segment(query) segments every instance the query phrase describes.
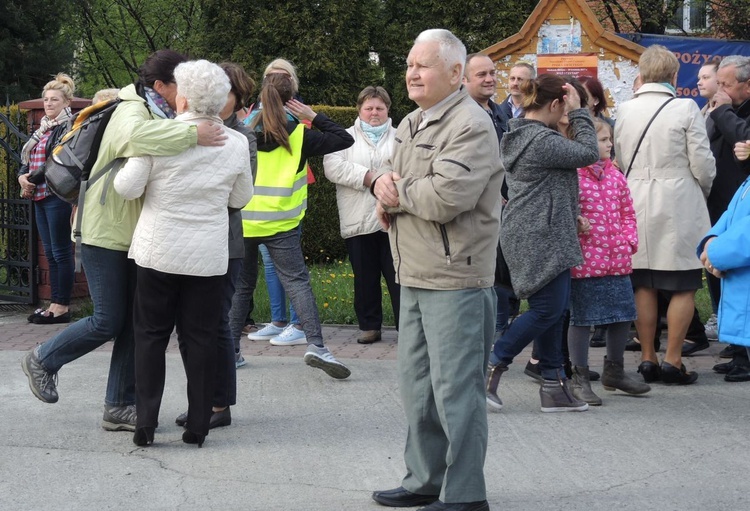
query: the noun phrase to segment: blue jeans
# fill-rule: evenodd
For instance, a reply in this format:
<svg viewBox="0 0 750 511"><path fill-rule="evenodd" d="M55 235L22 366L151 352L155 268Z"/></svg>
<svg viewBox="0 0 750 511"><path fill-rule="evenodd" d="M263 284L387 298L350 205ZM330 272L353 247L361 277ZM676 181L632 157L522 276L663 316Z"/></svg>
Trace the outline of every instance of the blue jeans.
<svg viewBox="0 0 750 511"><path fill-rule="evenodd" d="M287 323L286 308L286 295L277 274L276 269L272 260L269 252L265 245L261 244L259 248L264 267L265 279L269 297L271 312L271 320L275 322ZM290 301L289 308L289 318L291 324L299 324L299 320L293 306Z"/></svg>
<svg viewBox="0 0 750 511"><path fill-rule="evenodd" d="M562 369L563 363L561 344L562 328L569 302L571 284L570 271L566 270L560 274L534 294L528 299L529 310L515 319L502 336L495 343L493 349L493 358L508 365L512 363L513 359L533 340L535 340L543 378L553 380L558 378L558 372Z"/></svg>
<svg viewBox="0 0 750 511"><path fill-rule="evenodd" d="M280 280L285 291L294 305L309 344L323 345L322 331L316 302L310 283L309 275L301 248L299 229L295 228L289 231L277 233L271 236L254 238L244 237L245 255L229 315L231 334L238 349L241 331L251 303L251 299L257 283L257 264L258 248L260 244L265 244L270 254Z"/></svg>
<svg viewBox="0 0 750 511"><path fill-rule="evenodd" d="M94 309L93 315L77 321L40 346L38 353L41 364L48 372L56 373L66 364L94 350L114 338L105 402L108 406L122 406L135 404L134 342L133 325L133 303L136 281L136 267L134 262L128 259L128 252L111 250L84 244L82 248L83 265L86 275Z"/></svg>
<svg viewBox="0 0 750 511"><path fill-rule="evenodd" d="M39 234L49 266L49 280L51 288L51 303L69 306L74 280L74 263L71 236L70 215L71 217L72 206L55 195L51 195L43 199L34 202L35 216Z"/></svg>

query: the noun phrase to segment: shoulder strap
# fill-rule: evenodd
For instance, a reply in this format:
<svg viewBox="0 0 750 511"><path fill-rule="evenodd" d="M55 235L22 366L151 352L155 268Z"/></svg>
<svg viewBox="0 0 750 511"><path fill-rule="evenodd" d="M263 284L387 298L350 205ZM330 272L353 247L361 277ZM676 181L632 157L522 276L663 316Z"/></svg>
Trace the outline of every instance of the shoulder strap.
<svg viewBox="0 0 750 511"><path fill-rule="evenodd" d="M89 184L93 184L110 170L112 174L105 183L100 202L103 206L105 200L108 186L116 173L117 173L127 159L123 158L117 158L108 164L95 175L88 180L82 180L80 186L76 215L75 229L73 233L75 242L75 254L74 258L75 262L75 272L80 274L82 267L82 250L81 246L82 242L82 221L86 190Z"/></svg>
<svg viewBox="0 0 750 511"><path fill-rule="evenodd" d="M625 173L625 177L627 178L632 168L635 158L642 143L649 128L655 119L665 106L673 100L678 98L674 96L663 103L657 110L649 121L641 135L641 136L637 144L627 170Z"/></svg>

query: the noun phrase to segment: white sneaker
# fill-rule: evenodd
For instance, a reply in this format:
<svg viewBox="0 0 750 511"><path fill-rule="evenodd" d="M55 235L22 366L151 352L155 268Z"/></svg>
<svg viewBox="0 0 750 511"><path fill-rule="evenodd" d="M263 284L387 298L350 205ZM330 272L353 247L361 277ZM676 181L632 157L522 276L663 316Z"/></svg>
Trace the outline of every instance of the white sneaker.
<svg viewBox="0 0 750 511"><path fill-rule="evenodd" d="M249 340L260 341L269 340L281 334L285 327L280 327L276 326L272 323L269 323L259 330L255 332L249 333L247 336Z"/></svg>
<svg viewBox="0 0 750 511"><path fill-rule="evenodd" d="M298 329L292 324L290 324L282 330L278 335L270 339L270 344L277 346L306 345L307 341L304 331Z"/></svg>
<svg viewBox="0 0 750 511"><path fill-rule="evenodd" d="M712 341L718 341L718 325L717 318L716 314L712 314L706 324L704 325L705 329L705 333L708 339Z"/></svg>
<svg viewBox="0 0 750 511"><path fill-rule="evenodd" d="M351 372L346 366L336 360L326 347L320 347L310 344L304 356L304 360L307 365L312 367L321 369L333 378L340 379L344 379L350 376Z"/></svg>

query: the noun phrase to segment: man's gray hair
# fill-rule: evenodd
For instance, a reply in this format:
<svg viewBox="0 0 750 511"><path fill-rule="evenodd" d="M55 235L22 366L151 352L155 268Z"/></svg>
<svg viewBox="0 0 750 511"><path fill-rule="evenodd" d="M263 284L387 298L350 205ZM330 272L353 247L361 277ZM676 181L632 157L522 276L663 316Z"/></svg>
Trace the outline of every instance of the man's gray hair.
<svg viewBox="0 0 750 511"><path fill-rule="evenodd" d="M449 31L444 29L429 29L420 33L413 44L432 42L439 42L440 52L440 56L444 61L448 69L457 64L461 66L460 74L463 75L467 52L463 43L453 34Z"/></svg>
<svg viewBox="0 0 750 511"><path fill-rule="evenodd" d="M189 112L213 116L217 116L226 104L231 87L230 81L223 69L217 65L206 60L198 60L181 63L173 70L178 93L187 99Z"/></svg>
<svg viewBox="0 0 750 511"><path fill-rule="evenodd" d="M750 80L750 57L737 55L731 55L722 59L719 65L719 69L721 69L730 66L735 66L735 77L738 82L744 82Z"/></svg>

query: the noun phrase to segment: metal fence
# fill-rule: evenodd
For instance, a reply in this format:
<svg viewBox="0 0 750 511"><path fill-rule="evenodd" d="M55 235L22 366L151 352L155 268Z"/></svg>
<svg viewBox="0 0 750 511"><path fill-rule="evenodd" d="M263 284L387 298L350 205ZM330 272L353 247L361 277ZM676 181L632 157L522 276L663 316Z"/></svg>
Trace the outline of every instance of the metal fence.
<svg viewBox="0 0 750 511"><path fill-rule="evenodd" d="M17 180L17 173L20 166L20 157L21 147L28 137L19 126L25 125L25 120L17 108L7 108L5 114L0 111L0 303L15 303L32 304L37 302L37 269L36 238L31 201L20 197L20 186Z"/></svg>

